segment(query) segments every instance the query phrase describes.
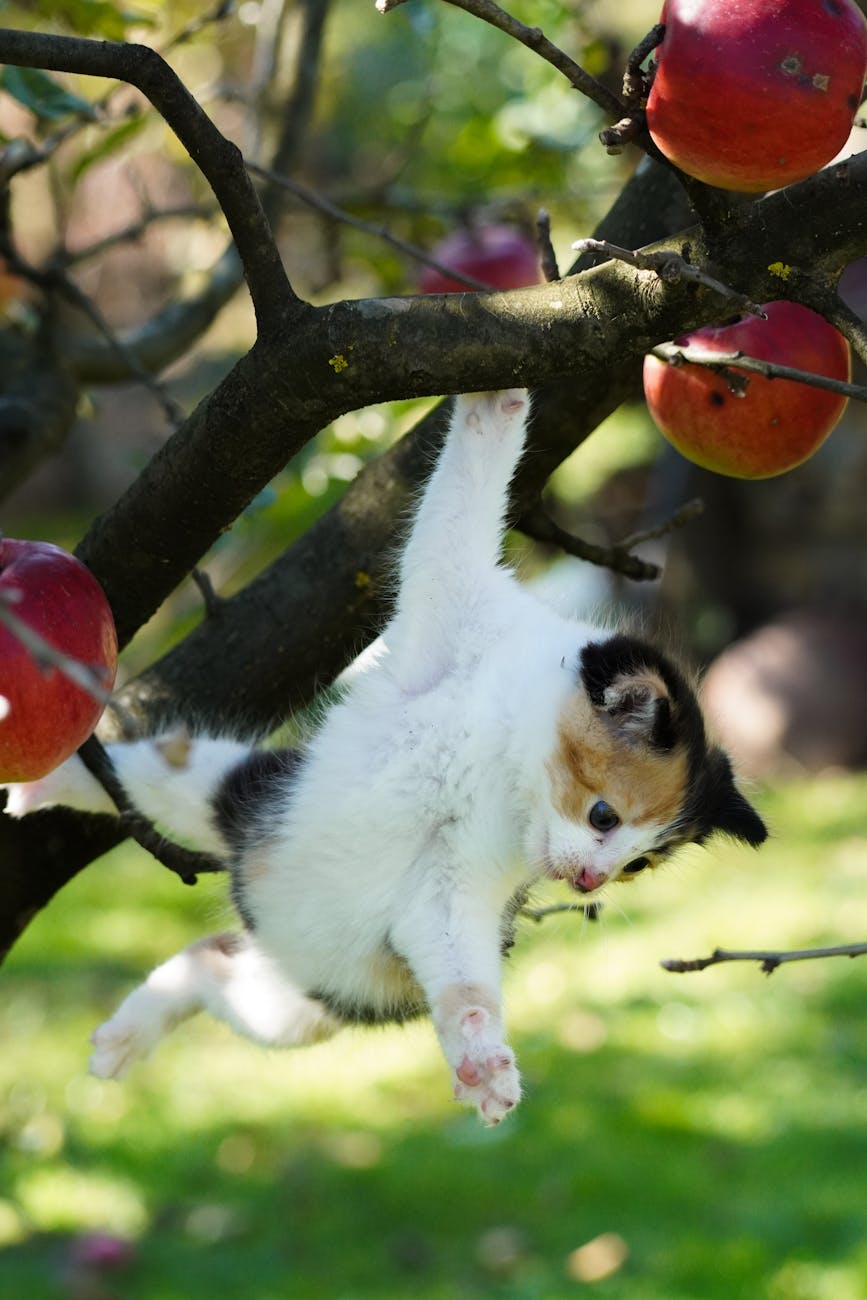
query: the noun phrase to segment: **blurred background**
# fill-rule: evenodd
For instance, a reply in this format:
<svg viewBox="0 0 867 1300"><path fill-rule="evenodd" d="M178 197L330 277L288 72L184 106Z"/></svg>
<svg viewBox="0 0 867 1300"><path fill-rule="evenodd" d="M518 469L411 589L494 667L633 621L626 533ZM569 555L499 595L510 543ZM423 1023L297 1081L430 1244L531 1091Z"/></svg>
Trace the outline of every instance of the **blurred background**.
<svg viewBox="0 0 867 1300"><path fill-rule="evenodd" d="M867 1060L862 1015L865 965L838 959L785 967L768 979L751 965L673 976L658 961L725 948L784 948L860 941L867 933L863 763L867 752L867 557L865 408L853 402L822 449L794 473L751 484L710 475L685 462L658 434L637 394L556 472L549 489L561 524L603 545L663 522L695 495L706 502L702 518L640 550L665 566L662 583L640 585L573 561L561 573L590 604L612 603L662 623L704 672L707 703L775 833L759 856L725 847L682 855L676 866L613 891L596 925L569 914L527 923L506 979L512 1034L526 1075L527 1101L509 1123L489 1133L453 1106L430 1026L352 1035L293 1056L264 1053L204 1021L189 1025L121 1086L86 1075L87 1035L150 965L227 918L220 881L185 891L135 848L122 848L81 876L32 924L3 971L0 1079L0 1295L79 1298L302 1297L565 1297L586 1288L630 1300L690 1300L747 1294L777 1300L863 1300L867 1295ZM6 25L148 42L161 50L219 126L265 167L287 155L294 190L280 189L279 243L296 290L311 301L417 292L422 269L404 244L430 251L454 232L508 225L533 242L538 209L546 208L559 267L569 267L572 241L591 234L638 163L635 151L611 157L595 142L601 114L525 48L441 0L412 0L385 17L358 0L331 3L316 66L300 44L302 4L284 0L215 4L56 0L4 5ZM24 142L44 156L12 177L10 222L20 253L35 266L61 266L117 338L137 340L174 305L216 295L212 324L151 384L129 382L93 318L63 305L61 326L77 377L76 420L54 453L19 482L0 480L2 531L72 546L173 430L173 405L187 412L251 345L253 313L225 270L225 231L207 188L165 125L131 89L56 75L62 98L50 105L44 84L11 81L0 77L0 131L7 161ZM237 591L338 497L363 463L404 433L431 404L417 401L355 411L324 430L249 509L205 561L219 592ZM660 15L645 0L527 0L509 7L617 89L625 56ZM125 651L122 674L129 678L184 634L200 615L201 598L192 583L174 596ZM9 270L0 279L4 339L36 329L37 292ZM513 553L530 578L547 572L555 556L516 537ZM850 303L867 315L867 278L857 263L844 280ZM300 141L288 141L293 110L308 118ZM849 151L865 147L857 125Z"/></svg>

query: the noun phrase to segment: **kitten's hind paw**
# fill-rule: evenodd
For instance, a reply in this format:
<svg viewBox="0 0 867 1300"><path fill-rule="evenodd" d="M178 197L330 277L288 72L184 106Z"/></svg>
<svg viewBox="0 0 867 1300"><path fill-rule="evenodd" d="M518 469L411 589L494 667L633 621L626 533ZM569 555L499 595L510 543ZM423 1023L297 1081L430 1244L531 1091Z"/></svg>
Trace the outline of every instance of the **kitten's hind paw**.
<svg viewBox="0 0 867 1300"><path fill-rule="evenodd" d="M487 1050L482 1060L475 1052L465 1054L456 1071L455 1096L457 1100L475 1105L480 1116L487 1125L497 1125L519 1102L521 1093L520 1080L513 1052L507 1047L499 1045Z"/></svg>
<svg viewBox="0 0 867 1300"><path fill-rule="evenodd" d="M457 1062L455 1069L455 1099L475 1105L480 1116L488 1125L498 1124L520 1101L520 1080L513 1051L498 1039L499 1027L486 1009L480 1006L470 1006L463 1011L457 1025L461 1045L450 1059Z"/></svg>
<svg viewBox="0 0 867 1300"><path fill-rule="evenodd" d="M96 1030L91 1039L94 1049L89 1062L89 1072L99 1078L123 1078L135 1062L146 1054L149 1049L141 1044L140 1037L135 1029L113 1030L109 1022Z"/></svg>
<svg viewBox="0 0 867 1300"><path fill-rule="evenodd" d="M118 1009L112 1017L93 1032L91 1039L94 1049L89 1062L90 1073L101 1078L123 1078L137 1061L148 1056L172 1023L160 999L154 995L147 985L142 985Z"/></svg>

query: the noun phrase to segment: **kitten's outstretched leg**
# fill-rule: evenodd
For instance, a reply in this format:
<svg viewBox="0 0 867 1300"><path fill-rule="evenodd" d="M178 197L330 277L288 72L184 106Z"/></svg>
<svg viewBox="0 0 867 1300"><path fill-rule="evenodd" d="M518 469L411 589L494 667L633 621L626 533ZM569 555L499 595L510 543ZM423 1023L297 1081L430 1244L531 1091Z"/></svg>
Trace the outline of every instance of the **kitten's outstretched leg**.
<svg viewBox="0 0 867 1300"><path fill-rule="evenodd" d="M330 1037L342 1026L323 1006L288 983L245 935L219 934L195 943L155 969L145 982L127 997L112 1017L93 1033L94 1052L90 1064L91 1072L101 1077L122 1077L136 1060L148 1055L162 1037L184 1019L204 1009L243 1035L266 1045L288 1047L308 1044Z"/></svg>
<svg viewBox="0 0 867 1300"><path fill-rule="evenodd" d="M410 689L424 687L444 671L453 652L457 633L499 564L509 485L523 447L530 398L524 389L457 396L444 448L426 487L402 555L395 623L388 640L395 671L414 680L407 683Z"/></svg>
<svg viewBox="0 0 867 1300"><path fill-rule="evenodd" d="M250 755L250 745L232 739L193 737L180 728L174 732L129 743L107 745L107 750L124 788L137 809L173 838L218 855L226 855L227 845L218 828L211 799L223 778ZM7 785L6 814L18 817L58 804L85 811L115 812L114 804L76 754L39 781Z"/></svg>
<svg viewBox="0 0 867 1300"><path fill-rule="evenodd" d="M501 1010L499 916L468 893L447 888L433 892L419 890L390 939L405 957L425 992L444 1055L452 1070L455 1098L473 1104L487 1124L498 1124L520 1099L520 1079L512 1049L506 1043Z"/></svg>

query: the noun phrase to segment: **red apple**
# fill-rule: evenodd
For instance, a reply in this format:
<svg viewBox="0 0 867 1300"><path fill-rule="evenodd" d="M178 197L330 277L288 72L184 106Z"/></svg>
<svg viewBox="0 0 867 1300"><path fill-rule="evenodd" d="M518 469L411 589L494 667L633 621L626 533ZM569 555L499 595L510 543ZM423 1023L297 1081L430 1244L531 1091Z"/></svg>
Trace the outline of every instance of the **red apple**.
<svg viewBox="0 0 867 1300"><path fill-rule="evenodd" d="M697 364L673 365L648 355L644 364L644 392L650 412L664 436L690 461L721 474L744 479L766 478L786 472L809 458L830 433L846 406L846 397L799 382L748 374L729 362L726 367L749 381L743 397L733 393L724 376ZM676 340L677 346L697 350L710 357L740 353L844 381L850 377L850 356L848 342L819 315L798 304L783 301L764 304L767 320L749 316L729 325L699 329Z"/></svg>
<svg viewBox="0 0 867 1300"><path fill-rule="evenodd" d="M117 664L117 640L111 609L97 580L77 558L51 543L4 539L0 540L0 595L5 609L35 635L68 658L94 669L106 693L113 685ZM71 755L93 730L104 704L54 665L45 664L11 627L0 623L0 782L18 782L39 779Z"/></svg>
<svg viewBox="0 0 867 1300"><path fill-rule="evenodd" d="M867 21L852 0L666 0L661 17L666 32L657 53L658 65L646 108L650 134L663 154L688 174L719 188L755 192L779 188L809 175L831 160L845 144L860 102L867 65Z"/></svg>
<svg viewBox="0 0 867 1300"><path fill-rule="evenodd" d="M431 250L431 256L444 265L480 281L492 289L506 289L523 287L540 282L539 256L535 244L521 229L509 225L493 224L476 228L464 228L451 233ZM421 272L418 285L423 293L468 292L469 286L427 265Z"/></svg>

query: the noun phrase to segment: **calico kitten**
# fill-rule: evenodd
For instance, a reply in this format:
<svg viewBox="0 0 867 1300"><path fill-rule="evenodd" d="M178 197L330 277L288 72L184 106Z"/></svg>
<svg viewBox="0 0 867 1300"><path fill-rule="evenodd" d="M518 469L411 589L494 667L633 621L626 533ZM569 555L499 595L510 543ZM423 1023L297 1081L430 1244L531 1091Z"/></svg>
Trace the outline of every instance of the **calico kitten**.
<svg viewBox="0 0 867 1300"><path fill-rule="evenodd" d="M420 502L401 560L395 610L378 656L363 665L304 752L254 750L233 739L166 737L109 747L119 775L135 804L169 834L227 859L242 930L201 940L156 969L94 1036L93 1072L119 1077L179 1021L203 1008L263 1044L293 1046L329 1037L346 1023L400 1020L430 1012L459 1098L473 1104L487 1123L498 1123L520 1099L519 1075L504 1033L500 987L501 956L527 888L540 878L564 880L584 896L660 862L682 843L702 842L719 831L756 846L767 836L761 819L735 786L728 758L708 741L697 697L682 672L653 646L620 631L565 619L523 587L499 561L509 483L523 447L529 400L523 389L458 397L445 446ZM9 788L8 812L15 816L56 803L95 810L112 810L100 787L76 757L39 783Z"/></svg>

